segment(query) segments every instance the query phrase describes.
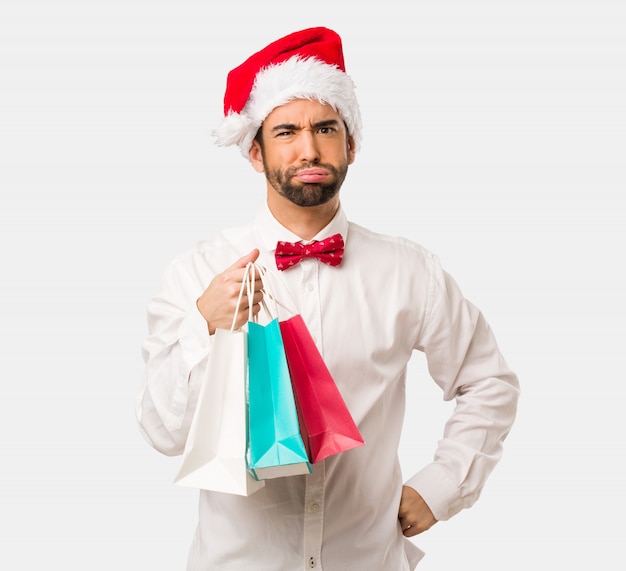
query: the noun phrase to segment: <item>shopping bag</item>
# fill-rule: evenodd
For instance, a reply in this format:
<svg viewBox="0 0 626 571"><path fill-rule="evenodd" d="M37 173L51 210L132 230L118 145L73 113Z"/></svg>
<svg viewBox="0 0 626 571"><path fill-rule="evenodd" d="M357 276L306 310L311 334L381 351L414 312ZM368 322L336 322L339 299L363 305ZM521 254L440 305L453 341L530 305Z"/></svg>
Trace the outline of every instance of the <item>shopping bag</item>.
<svg viewBox="0 0 626 571"><path fill-rule="evenodd" d="M316 463L332 455L363 445L364 441L342 396L300 314L279 322L284 345L304 442L311 462Z"/></svg>
<svg viewBox="0 0 626 571"><path fill-rule="evenodd" d="M313 339L301 315L291 308L295 307L292 299L285 300L276 287L278 278L266 270L264 286L267 296L274 299L275 303L290 311L291 317L279 321L279 323L297 409L301 432L310 462L316 463L330 456L363 445L364 441L342 396Z"/></svg>
<svg viewBox="0 0 626 571"><path fill-rule="evenodd" d="M242 329L234 330L235 316L231 330L216 329L207 369L200 386L197 405L183 454L181 465L173 483L177 485L248 496L264 486L264 482L255 480L247 470L247 413L246 392L247 370L247 332ZM237 308L242 297L246 283L244 278Z"/></svg>
<svg viewBox="0 0 626 571"><path fill-rule="evenodd" d="M289 372L277 316L266 303L263 303L269 322L265 324L258 323L258 316L248 322L248 421L249 427L248 450L248 470L258 480L312 473L312 470L301 434ZM250 281L254 284L255 266L250 273Z"/></svg>

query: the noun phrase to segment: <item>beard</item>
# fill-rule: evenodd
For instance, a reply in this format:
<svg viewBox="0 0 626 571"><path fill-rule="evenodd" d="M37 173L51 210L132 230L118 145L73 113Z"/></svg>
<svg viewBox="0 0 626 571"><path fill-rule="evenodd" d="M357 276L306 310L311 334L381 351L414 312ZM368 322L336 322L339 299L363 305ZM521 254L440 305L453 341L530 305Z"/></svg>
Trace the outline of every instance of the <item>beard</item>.
<svg viewBox="0 0 626 571"><path fill-rule="evenodd" d="M285 170L277 169L270 169L265 165L266 178L272 187L282 196L297 206L306 207L315 207L326 203L336 196L340 189L347 174L348 164L344 163L338 167L326 164L305 165L298 167L292 167ZM309 183L291 184L291 179L300 169L314 167L321 167L332 173L332 181L325 183Z"/></svg>

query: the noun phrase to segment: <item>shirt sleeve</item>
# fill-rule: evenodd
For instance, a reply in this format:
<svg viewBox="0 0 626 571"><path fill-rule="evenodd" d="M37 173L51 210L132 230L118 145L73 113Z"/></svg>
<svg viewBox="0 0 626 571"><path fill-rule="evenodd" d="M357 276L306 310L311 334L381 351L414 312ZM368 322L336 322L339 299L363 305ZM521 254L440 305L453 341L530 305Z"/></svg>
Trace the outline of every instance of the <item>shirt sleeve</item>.
<svg viewBox="0 0 626 571"><path fill-rule="evenodd" d="M444 428L443 438L439 442L432 462L405 483L420 493L438 520L448 519L477 500L488 477L501 457L503 443L514 423L519 395L519 383L516 375L508 366L499 349L493 333L481 312L463 296L455 281L435 263L425 322L417 348L425 352L430 375L443 391L445 400L456 400L455 407Z"/></svg>
<svg viewBox="0 0 626 571"><path fill-rule="evenodd" d="M173 456L183 452L198 395L200 379L206 365L212 344L206 322L196 306L196 300L202 292L202 287L192 273L185 270L181 264L173 263L165 272L161 292L149 301L147 312L148 336L142 347L142 353L145 364L143 385L137 401L136 414L141 432L151 445L162 453Z"/></svg>

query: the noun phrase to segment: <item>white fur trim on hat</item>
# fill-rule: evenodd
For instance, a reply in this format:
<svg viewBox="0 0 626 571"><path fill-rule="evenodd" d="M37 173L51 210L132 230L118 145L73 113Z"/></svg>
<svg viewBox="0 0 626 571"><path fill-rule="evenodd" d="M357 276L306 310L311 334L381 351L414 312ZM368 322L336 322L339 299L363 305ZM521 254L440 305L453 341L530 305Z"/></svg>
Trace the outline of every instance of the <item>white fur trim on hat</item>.
<svg viewBox="0 0 626 571"><path fill-rule="evenodd" d="M337 67L312 58L303 59L298 56L294 56L286 61L266 67L257 74L248 100L240 113L230 112L213 134L216 138L216 143L221 146L238 145L244 158L249 159L249 150L261 124L273 109L295 99L308 99L331 105L345 121L349 133L355 141L355 150L359 149L362 135L361 131L362 127L360 111L354 88L354 83L348 75Z"/></svg>

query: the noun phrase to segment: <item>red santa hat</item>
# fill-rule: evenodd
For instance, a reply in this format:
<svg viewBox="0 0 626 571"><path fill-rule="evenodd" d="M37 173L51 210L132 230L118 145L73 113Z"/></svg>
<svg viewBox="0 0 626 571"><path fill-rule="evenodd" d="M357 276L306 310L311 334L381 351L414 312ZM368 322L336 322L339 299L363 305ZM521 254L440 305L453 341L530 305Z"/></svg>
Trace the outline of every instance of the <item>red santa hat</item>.
<svg viewBox="0 0 626 571"><path fill-rule="evenodd" d="M277 107L295 99L308 99L331 105L345 121L349 133L354 139L357 150L361 139L361 117L354 84L346 73L340 35L326 27L316 27L295 32L272 43L253 55L239 66L229 72L224 99L224 120L214 132L218 146L227 146L236 144L240 147L242 155L247 159L254 138L264 119Z"/></svg>

